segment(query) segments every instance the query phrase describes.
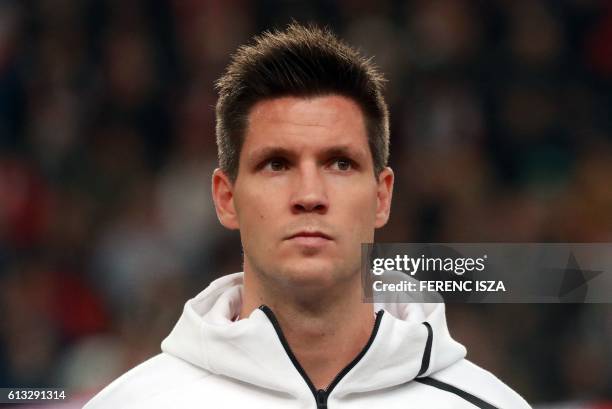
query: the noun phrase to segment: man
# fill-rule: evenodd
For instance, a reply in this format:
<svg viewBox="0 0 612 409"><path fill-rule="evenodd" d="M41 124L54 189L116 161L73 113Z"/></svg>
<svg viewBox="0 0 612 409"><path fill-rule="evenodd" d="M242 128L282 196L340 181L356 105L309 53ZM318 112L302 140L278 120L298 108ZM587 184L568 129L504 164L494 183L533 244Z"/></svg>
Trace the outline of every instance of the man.
<svg viewBox="0 0 612 409"><path fill-rule="evenodd" d="M399 304L375 305L363 303L360 273L360 244L374 241L374 231L388 221L393 187L393 171L387 166L389 138L388 113L382 94L383 78L371 63L327 31L293 24L281 32L268 33L256 38L253 44L240 48L218 84L217 134L220 168L214 172L212 184L213 197L220 222L229 229L239 230L244 252L244 272L220 278L185 305L184 313L170 335L161 343L163 352L120 377L91 401L86 408L376 408L529 408L524 400L495 377L464 359L466 349L451 338L446 327L443 304Z"/></svg>

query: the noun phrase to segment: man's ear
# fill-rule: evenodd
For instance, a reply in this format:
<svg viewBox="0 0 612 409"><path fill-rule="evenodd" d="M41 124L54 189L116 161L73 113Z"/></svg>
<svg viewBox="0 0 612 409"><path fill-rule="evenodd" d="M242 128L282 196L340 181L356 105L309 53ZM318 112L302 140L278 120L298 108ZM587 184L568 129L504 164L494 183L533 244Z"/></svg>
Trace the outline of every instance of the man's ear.
<svg viewBox="0 0 612 409"><path fill-rule="evenodd" d="M218 168L213 172L212 183L212 194L218 219L223 226L231 230L239 229L238 219L234 203L233 183L231 181L228 175L219 168Z"/></svg>
<svg viewBox="0 0 612 409"><path fill-rule="evenodd" d="M377 203L375 227L378 228L383 227L387 222L389 218L392 198L394 178L394 173L390 167L385 167L380 173L378 177L377 196Z"/></svg>

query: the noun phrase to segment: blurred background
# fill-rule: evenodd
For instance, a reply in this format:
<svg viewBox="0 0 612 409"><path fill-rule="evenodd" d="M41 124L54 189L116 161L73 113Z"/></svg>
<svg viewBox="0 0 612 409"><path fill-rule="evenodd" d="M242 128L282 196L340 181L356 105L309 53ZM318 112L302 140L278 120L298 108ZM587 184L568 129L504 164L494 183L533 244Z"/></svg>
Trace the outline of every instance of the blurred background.
<svg viewBox="0 0 612 409"><path fill-rule="evenodd" d="M239 235L223 230L217 222L210 195L210 177L216 165L213 86L236 47L264 29L284 26L292 20L325 24L375 59L389 78L386 94L392 121L391 165L397 176L391 222L376 235L379 242L612 242L612 2L591 0L431 0L413 1L319 0L304 2L285 0L142 0L1 0L0 5L0 387L62 386L84 400L123 372L160 351L160 343L176 322L184 303L216 277L242 269ZM451 333L468 347L468 358L490 370L540 408L603 407L612 400L612 304L522 305L452 305L447 308Z"/></svg>

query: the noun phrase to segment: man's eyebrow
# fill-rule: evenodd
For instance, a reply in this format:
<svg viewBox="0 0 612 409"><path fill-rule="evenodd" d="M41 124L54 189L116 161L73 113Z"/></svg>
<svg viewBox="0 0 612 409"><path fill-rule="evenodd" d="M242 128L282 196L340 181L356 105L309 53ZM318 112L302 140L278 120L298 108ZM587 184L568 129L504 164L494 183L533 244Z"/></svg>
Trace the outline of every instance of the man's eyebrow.
<svg viewBox="0 0 612 409"><path fill-rule="evenodd" d="M277 157L292 158L298 155L294 151L280 146L265 146L267 147L262 147L255 150L248 155L248 160L251 161L258 162L267 158ZM362 159L368 154L362 150L349 145L335 145L333 146L327 147L320 150L319 154L326 157L345 156L353 157L356 159Z"/></svg>
<svg viewBox="0 0 612 409"><path fill-rule="evenodd" d="M258 162L262 160L267 158L278 157L291 157L296 155L289 150L285 148L277 146L268 146L266 147L262 147L255 150L248 155L248 159L251 161Z"/></svg>
<svg viewBox="0 0 612 409"><path fill-rule="evenodd" d="M362 159L363 156L368 154L362 150L364 149L359 149L354 147L350 145L336 145L338 146L333 146L326 149L324 151L327 156L352 156L357 158L355 159Z"/></svg>

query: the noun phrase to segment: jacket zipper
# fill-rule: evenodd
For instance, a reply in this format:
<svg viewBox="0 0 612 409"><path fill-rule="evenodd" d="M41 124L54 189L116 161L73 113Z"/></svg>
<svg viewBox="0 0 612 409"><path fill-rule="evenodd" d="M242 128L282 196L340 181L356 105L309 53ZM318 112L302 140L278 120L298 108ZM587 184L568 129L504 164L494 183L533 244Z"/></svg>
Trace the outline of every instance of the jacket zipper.
<svg viewBox="0 0 612 409"><path fill-rule="evenodd" d="M327 400L331 392L344 376L348 374L353 367L361 360L368 350L376 337L384 311L380 310L376 313L376 317L373 329L367 343L355 358L335 376L326 389L316 389L316 388L293 353L280 327L279 323L271 309L267 305L262 305L258 308L264 312L272 324L289 358L306 383L313 394L317 405L317 409L328 409L327 404Z"/></svg>

